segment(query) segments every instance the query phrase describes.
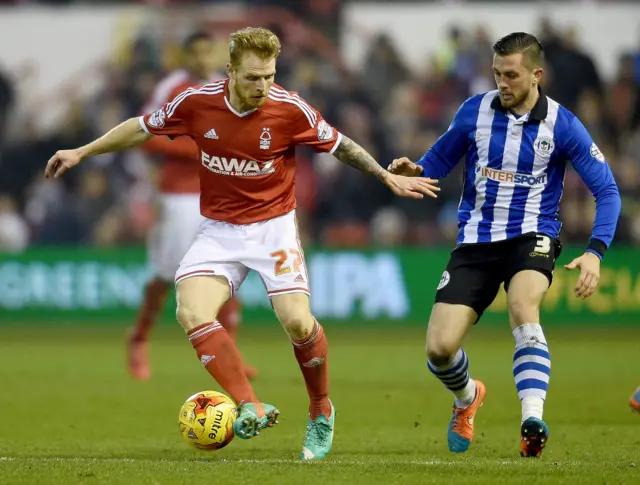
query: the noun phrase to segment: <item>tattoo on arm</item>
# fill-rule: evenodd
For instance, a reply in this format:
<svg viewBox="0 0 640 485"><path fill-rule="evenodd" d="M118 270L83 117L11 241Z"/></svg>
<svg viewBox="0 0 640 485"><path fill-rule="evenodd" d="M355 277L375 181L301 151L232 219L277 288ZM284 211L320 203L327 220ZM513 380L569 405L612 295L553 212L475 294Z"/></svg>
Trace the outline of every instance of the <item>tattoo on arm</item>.
<svg viewBox="0 0 640 485"><path fill-rule="evenodd" d="M343 135L342 141L335 151L333 155L342 162L355 168L365 173L371 174L380 180L384 180L388 172L382 167L378 163L366 150L349 138Z"/></svg>

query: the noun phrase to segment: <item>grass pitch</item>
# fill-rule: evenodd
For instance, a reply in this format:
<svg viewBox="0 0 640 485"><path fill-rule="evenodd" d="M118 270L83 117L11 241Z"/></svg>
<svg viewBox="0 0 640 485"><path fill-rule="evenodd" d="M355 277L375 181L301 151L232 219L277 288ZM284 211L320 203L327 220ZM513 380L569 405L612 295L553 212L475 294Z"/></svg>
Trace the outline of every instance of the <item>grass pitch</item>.
<svg viewBox="0 0 640 485"><path fill-rule="evenodd" d="M143 384L129 379L124 364L123 326L87 328L17 326L0 328L0 365L2 369L0 396L0 484L156 484L233 483L281 484L570 484L640 484L640 416L629 412L626 399L640 382L640 329L549 328L546 332L553 358L551 382L545 416L551 430L550 440L541 460L519 458L519 405L511 372L513 342L507 325L500 330L477 327L466 345L473 375L487 383L488 396L476 419L477 438L464 456L447 452L446 429L450 417L452 398L424 367L424 328L396 328L391 324L384 329L347 330L327 325L332 369L332 395L337 409L335 441L331 458L319 463L298 463L306 420L306 393L293 354L283 332L273 325L271 329L245 328L240 343L247 360L259 367L261 375L255 386L262 400L277 405L282 413L280 425L249 441L236 440L219 452L204 452L189 448L181 440L177 427L177 411L189 394L215 386L200 365L182 331L175 327L160 327L153 337L152 353L154 376Z"/></svg>

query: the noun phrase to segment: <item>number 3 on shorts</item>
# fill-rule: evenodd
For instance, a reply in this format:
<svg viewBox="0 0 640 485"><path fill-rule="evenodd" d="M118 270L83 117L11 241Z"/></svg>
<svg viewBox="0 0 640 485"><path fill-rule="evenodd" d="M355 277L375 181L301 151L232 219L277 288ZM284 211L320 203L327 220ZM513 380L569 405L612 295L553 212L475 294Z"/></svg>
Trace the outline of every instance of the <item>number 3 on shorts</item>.
<svg viewBox="0 0 640 485"><path fill-rule="evenodd" d="M280 276L291 272L291 266L286 265L288 257L287 251L283 249L271 253L270 256L277 259L274 264L274 272L275 276ZM300 269L302 264L302 258L300 252L296 249L292 248L288 251L294 258L292 264L294 273L300 273Z"/></svg>
<svg viewBox="0 0 640 485"><path fill-rule="evenodd" d="M538 234L537 237L537 243L534 249L535 252L545 254L549 253L551 249L551 242L550 238L546 235Z"/></svg>

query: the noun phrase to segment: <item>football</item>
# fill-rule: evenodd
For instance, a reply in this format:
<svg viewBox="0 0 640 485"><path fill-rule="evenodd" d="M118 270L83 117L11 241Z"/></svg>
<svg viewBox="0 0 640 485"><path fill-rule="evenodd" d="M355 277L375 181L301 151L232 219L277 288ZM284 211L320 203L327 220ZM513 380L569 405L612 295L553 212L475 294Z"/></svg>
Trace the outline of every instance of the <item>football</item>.
<svg viewBox="0 0 640 485"><path fill-rule="evenodd" d="M215 450L223 448L231 442L234 436L233 425L237 417L237 407L233 400L224 394L216 391L202 391L188 398L181 408L179 414L179 430L184 440L189 444L199 449L210 450Z"/></svg>

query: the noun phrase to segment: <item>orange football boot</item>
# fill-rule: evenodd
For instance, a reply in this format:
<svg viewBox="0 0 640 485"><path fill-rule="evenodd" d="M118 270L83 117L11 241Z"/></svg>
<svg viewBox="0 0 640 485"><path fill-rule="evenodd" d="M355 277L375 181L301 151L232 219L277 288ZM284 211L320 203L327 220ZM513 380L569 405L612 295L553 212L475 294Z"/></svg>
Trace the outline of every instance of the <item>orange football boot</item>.
<svg viewBox="0 0 640 485"><path fill-rule="evenodd" d="M481 382L475 379L476 389L476 394L473 402L465 408L454 408L452 418L449 425L448 436L448 441L449 451L458 453L467 451L474 437L474 419L478 409L482 405L486 395L486 386Z"/></svg>

